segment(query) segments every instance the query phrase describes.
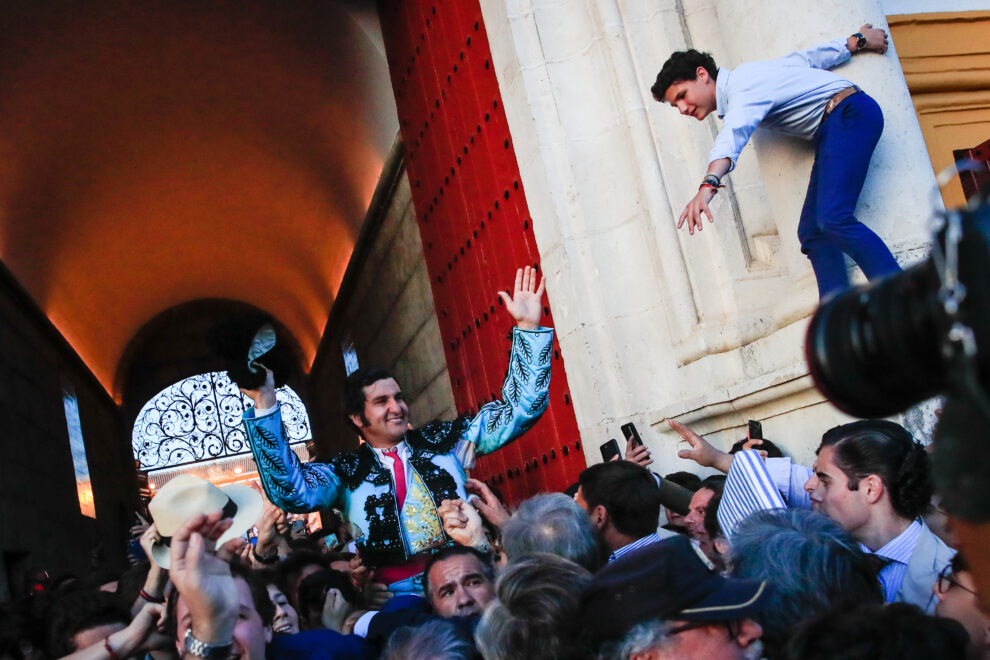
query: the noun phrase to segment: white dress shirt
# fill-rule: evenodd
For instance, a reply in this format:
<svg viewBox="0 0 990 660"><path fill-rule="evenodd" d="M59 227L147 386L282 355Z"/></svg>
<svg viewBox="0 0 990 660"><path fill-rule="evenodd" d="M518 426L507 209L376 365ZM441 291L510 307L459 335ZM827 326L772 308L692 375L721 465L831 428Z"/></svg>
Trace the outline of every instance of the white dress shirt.
<svg viewBox="0 0 990 660"><path fill-rule="evenodd" d="M406 442L403 440L393 448L397 450L397 454L387 454L385 449L372 447L371 448L374 452L383 466L391 472L393 477L393 482L395 479L395 456L397 455L402 462L405 479L406 492L408 493L410 485L409 478L410 480L411 469L409 463L411 452Z"/></svg>

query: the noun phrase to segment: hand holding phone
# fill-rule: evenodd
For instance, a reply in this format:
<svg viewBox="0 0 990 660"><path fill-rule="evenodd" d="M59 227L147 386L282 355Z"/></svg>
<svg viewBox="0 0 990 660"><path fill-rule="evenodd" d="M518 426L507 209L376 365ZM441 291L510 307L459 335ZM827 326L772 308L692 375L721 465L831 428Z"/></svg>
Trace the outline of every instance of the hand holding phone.
<svg viewBox="0 0 990 660"><path fill-rule="evenodd" d="M610 439L610 440L602 444L600 448L602 458L604 462L609 462L613 460L617 457L621 458L619 446L616 439Z"/></svg>
<svg viewBox="0 0 990 660"><path fill-rule="evenodd" d="M634 424L630 422L621 426L621 430L628 443L632 442L634 446L642 446L643 443L637 430Z"/></svg>

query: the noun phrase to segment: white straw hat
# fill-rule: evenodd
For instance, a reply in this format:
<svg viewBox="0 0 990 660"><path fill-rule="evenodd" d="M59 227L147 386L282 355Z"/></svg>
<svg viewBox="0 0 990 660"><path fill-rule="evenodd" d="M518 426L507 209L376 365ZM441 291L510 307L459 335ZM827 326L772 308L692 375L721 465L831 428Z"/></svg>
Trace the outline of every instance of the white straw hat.
<svg viewBox="0 0 990 660"><path fill-rule="evenodd" d="M208 481L186 474L175 477L159 490L147 507L155 523L161 539L152 545L152 557L157 564L166 569L170 567L169 544L173 535L185 521L199 514L208 514L218 511L224 511L224 518L233 518L232 526L215 542L217 548L245 533L259 518L263 510L263 501L259 493L247 486L234 484L219 488Z"/></svg>

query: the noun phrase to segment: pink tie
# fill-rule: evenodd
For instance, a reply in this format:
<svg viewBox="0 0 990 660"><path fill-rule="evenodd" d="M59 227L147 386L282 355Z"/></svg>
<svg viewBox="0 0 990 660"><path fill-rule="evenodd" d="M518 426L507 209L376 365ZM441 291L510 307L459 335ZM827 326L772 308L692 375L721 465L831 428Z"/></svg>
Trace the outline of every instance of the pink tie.
<svg viewBox="0 0 990 660"><path fill-rule="evenodd" d="M404 466L402 461L398 454L398 448L393 448L382 452L393 459L393 468L396 490L396 499L399 511L401 511L406 494L406 488Z"/></svg>

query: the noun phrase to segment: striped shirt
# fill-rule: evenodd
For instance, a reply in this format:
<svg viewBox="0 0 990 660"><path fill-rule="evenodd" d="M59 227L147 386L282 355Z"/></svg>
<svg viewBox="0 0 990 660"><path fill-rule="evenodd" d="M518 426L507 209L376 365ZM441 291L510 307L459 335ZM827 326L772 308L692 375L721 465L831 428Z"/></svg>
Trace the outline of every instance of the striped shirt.
<svg viewBox="0 0 990 660"><path fill-rule="evenodd" d="M878 578L882 583L887 603L894 602L897 594L899 592L908 568L908 564L923 530L923 525L920 520L916 520L904 530L904 531L875 552L874 554L889 560L888 564L879 571ZM873 552L866 546L861 544L861 549L867 553Z"/></svg>
<svg viewBox="0 0 990 660"><path fill-rule="evenodd" d="M759 453L753 450L737 452L733 460L724 485L722 499L716 514L725 537L730 540L737 524L750 515L758 511L782 508L788 508Z"/></svg>
<svg viewBox="0 0 990 660"><path fill-rule="evenodd" d="M724 534L730 539L736 527L743 519L758 511L780 508L810 508L810 499L802 487L814 473L810 468L792 464L789 458L763 460L755 449L736 453L729 470L717 515ZM882 584L887 602L893 602L904 580L909 562L923 529L923 522L916 520L900 534L874 553L891 561L878 572L878 578ZM867 553L874 552L861 543L861 549Z"/></svg>
<svg viewBox="0 0 990 660"><path fill-rule="evenodd" d="M660 536L656 533L654 533L641 538L615 550L608 558L608 562L610 563L628 553L650 544L658 542L662 540Z"/></svg>

